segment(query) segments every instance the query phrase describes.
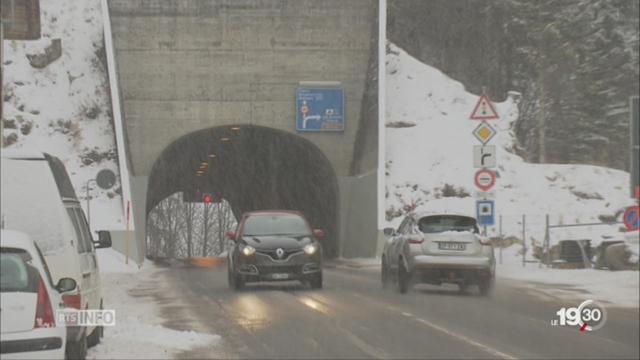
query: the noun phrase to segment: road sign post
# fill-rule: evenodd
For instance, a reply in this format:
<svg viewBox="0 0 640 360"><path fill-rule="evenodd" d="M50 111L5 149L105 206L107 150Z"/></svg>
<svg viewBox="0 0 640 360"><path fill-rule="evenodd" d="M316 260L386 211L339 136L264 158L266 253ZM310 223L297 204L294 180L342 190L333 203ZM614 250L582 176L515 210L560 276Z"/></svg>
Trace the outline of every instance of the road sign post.
<svg viewBox="0 0 640 360"><path fill-rule="evenodd" d="M640 133L640 129L639 96L630 97L630 153L630 186L631 196L637 199L639 198L640 186Z"/></svg>
<svg viewBox="0 0 640 360"><path fill-rule="evenodd" d="M487 236L487 226L494 226L495 222L495 192L488 192L495 186L496 180L496 173L488 168L496 168L496 147L493 145L487 145L490 140L493 139L497 132L495 128L490 125L486 120L498 120L499 116L495 108L489 99L485 94L485 89L483 86L483 93L479 98L474 108L469 117L470 120L481 121L471 134L483 145L474 145L473 150L474 168L481 168L475 173L474 180L475 185L480 191L476 193L476 217L478 225L483 226L483 235ZM500 223L500 237L501 235L502 227Z"/></svg>

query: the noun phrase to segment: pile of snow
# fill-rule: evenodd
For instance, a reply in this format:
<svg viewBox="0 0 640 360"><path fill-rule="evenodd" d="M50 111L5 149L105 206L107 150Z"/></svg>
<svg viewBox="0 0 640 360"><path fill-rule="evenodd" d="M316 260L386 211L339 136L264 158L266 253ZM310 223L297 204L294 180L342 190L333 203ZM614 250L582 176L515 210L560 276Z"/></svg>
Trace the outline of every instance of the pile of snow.
<svg viewBox="0 0 640 360"><path fill-rule="evenodd" d="M119 191L120 183L107 77L104 64L103 27L100 0L75 1L71 0L40 0L42 38L34 41L4 41L3 96L3 114L7 124L2 135L7 139L12 138L15 142L7 147L31 149L47 152L58 157L64 162L77 194L81 199L85 198L87 181L95 178L100 169L108 169L116 173L116 183L110 190L102 190L93 184L91 194L92 227L98 229L124 229L122 199ZM53 39L61 39L62 49L61 57L42 69L36 69L30 65L27 55L41 54Z"/></svg>
<svg viewBox="0 0 640 360"><path fill-rule="evenodd" d="M520 245L514 245L502 250L503 263L498 265L496 271L497 276L501 278L517 280L519 286L531 287L537 291L542 291L552 296L567 299L574 299L578 298L582 300L591 299L600 301L613 306L638 308L640 304L640 278L637 271L612 271L589 269L556 269L541 267L534 263L528 263L523 268Z"/></svg>
<svg viewBox="0 0 640 360"><path fill-rule="evenodd" d="M110 248L105 248L96 250L99 269L101 274L110 273L134 273L139 271L140 267L136 264L134 260L130 258L127 265L126 256ZM152 266L154 265L145 263L144 266Z"/></svg>
<svg viewBox="0 0 640 360"><path fill-rule="evenodd" d="M387 55L386 172L386 205L388 225L397 226L407 210L463 213L475 216L475 187L473 179L476 170L473 165L473 146L481 143L471 134L480 122L468 120L479 97L466 91L462 84L449 78L438 70L420 62L391 43ZM522 214L526 214L527 245L531 241L541 245L544 236L545 215L550 214L550 224L599 222L599 215L612 216L633 203L628 194L629 173L604 167L584 165L556 165L527 163L512 151L515 139L512 127L518 116L517 93L502 102L493 103L501 119L489 121L498 134L488 143L497 147L496 213L503 216L503 235L522 238ZM553 229L551 235L552 242L565 239L592 239L592 245L597 245L604 238L623 239L618 225L586 228ZM489 229L489 236L497 235L497 226ZM447 198L443 193L446 185L447 192L457 194Z"/></svg>
<svg viewBox="0 0 640 360"><path fill-rule="evenodd" d="M220 341L220 336L191 330L179 331L162 326L161 306L153 295L161 292L167 298L180 298L179 294L172 293L172 289L157 273L163 269L146 264L140 269L133 263L126 265L122 255L110 249L99 249L98 253L102 288L106 309L114 309L116 313L116 326L105 328L105 335L100 344L89 349L87 359L165 359L174 358L182 352L205 346L213 351Z"/></svg>

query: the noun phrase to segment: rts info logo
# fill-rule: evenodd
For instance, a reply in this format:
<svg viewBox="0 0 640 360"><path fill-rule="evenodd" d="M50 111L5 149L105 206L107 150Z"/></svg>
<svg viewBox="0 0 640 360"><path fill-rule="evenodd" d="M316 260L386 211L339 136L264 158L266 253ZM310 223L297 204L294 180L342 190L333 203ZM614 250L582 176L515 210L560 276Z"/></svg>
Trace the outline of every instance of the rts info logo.
<svg viewBox="0 0 640 360"><path fill-rule="evenodd" d="M567 308L563 307L557 312L558 318L551 321L551 325L556 326L577 326L580 332L591 331L597 330L603 327L606 321L607 315L605 307L593 300L586 300L577 307L571 307Z"/></svg>

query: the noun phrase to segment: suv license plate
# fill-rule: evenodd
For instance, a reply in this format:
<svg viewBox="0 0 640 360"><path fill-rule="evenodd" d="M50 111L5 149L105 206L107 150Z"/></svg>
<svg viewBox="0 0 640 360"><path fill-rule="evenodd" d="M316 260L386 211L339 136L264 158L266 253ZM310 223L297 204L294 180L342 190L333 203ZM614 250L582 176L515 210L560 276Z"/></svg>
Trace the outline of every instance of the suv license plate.
<svg viewBox="0 0 640 360"><path fill-rule="evenodd" d="M272 278L278 280L284 279L288 279L289 278L289 274L285 273L275 273L271 275Z"/></svg>
<svg viewBox="0 0 640 360"><path fill-rule="evenodd" d="M440 242L438 246L440 250L450 250L463 251L466 249L466 245L463 243L444 242Z"/></svg>

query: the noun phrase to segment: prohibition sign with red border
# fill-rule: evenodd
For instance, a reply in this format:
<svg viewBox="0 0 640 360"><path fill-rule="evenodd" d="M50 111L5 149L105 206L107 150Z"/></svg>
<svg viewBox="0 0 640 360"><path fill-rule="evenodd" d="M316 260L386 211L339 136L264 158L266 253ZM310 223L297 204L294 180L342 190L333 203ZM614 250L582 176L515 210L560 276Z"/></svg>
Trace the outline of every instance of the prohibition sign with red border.
<svg viewBox="0 0 640 360"><path fill-rule="evenodd" d="M494 171L484 168L476 172L474 179L475 185L481 190L486 192L491 189L495 185L496 181L496 175Z"/></svg>

